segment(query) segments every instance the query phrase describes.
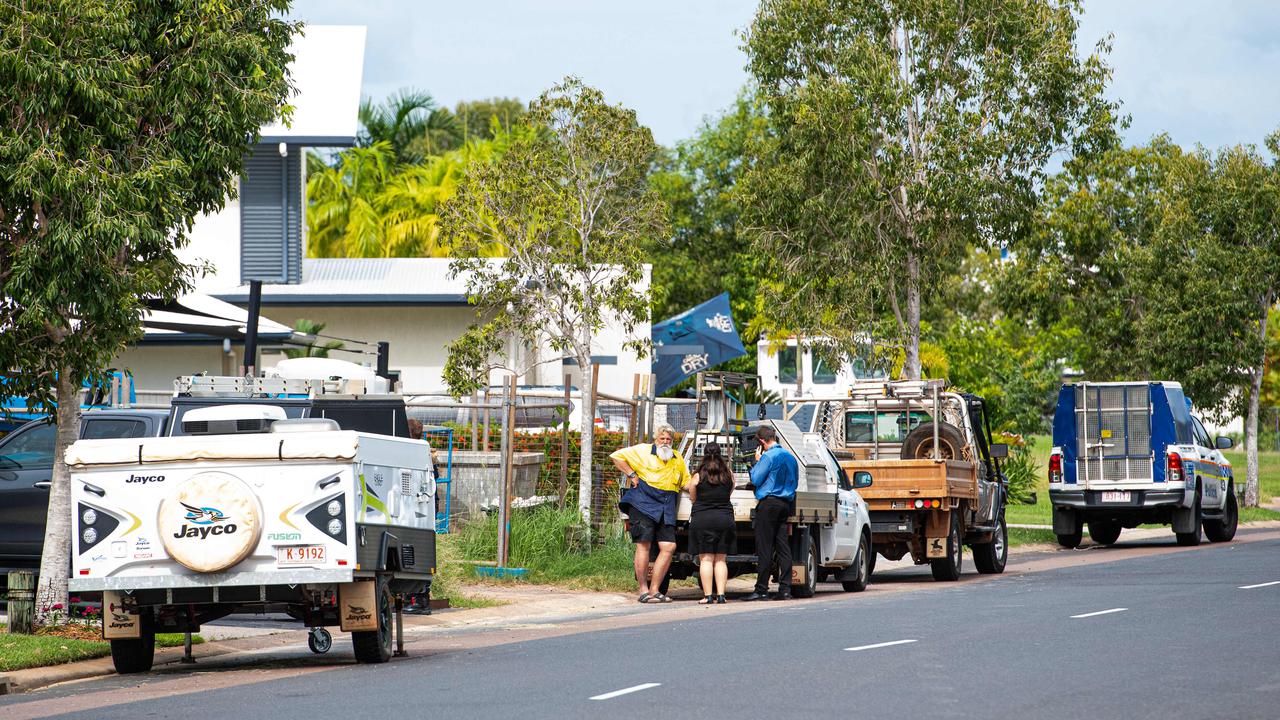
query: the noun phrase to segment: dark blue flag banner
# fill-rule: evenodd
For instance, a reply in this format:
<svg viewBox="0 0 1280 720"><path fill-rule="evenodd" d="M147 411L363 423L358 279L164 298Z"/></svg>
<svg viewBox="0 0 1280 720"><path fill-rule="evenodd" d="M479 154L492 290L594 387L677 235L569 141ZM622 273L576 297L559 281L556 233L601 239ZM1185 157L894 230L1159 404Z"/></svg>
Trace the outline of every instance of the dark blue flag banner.
<svg viewBox="0 0 1280 720"><path fill-rule="evenodd" d="M727 292L652 327L652 339L654 347L653 371L656 376L656 392L661 393L694 374L746 353L731 315L730 298Z"/></svg>

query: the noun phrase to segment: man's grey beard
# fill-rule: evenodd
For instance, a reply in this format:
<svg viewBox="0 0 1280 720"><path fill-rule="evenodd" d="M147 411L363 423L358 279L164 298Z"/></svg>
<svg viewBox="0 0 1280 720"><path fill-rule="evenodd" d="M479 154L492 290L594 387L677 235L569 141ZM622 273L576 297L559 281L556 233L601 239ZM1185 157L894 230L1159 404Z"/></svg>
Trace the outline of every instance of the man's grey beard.
<svg viewBox="0 0 1280 720"><path fill-rule="evenodd" d="M664 462L670 461L674 455L674 451L671 446L661 445L657 445L657 451L658 457Z"/></svg>

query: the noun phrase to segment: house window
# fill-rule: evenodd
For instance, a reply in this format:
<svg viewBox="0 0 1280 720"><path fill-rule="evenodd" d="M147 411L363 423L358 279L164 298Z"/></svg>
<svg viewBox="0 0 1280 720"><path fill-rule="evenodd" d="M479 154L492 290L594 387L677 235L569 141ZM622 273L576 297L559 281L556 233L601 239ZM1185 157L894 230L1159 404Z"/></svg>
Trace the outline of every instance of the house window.
<svg viewBox="0 0 1280 720"><path fill-rule="evenodd" d="M780 349L777 355L779 365L778 372L780 383L789 384L795 384L797 381L797 349L793 346Z"/></svg>

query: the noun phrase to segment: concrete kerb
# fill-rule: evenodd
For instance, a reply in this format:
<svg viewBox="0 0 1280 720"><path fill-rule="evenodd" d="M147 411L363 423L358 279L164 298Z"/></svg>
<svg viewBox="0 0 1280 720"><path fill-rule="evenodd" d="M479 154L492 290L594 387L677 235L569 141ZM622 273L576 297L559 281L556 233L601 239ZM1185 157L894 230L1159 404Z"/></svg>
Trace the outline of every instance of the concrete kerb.
<svg viewBox="0 0 1280 720"><path fill-rule="evenodd" d="M500 598L509 604L486 608L439 611L431 616L408 615L404 617L406 638L470 628L484 630L513 623L552 622L564 618L600 617L641 608L666 609L673 606L637 605L632 593L573 592L551 587L521 586L514 588L482 586L474 589L474 594ZM29 669L0 674L0 694L25 692L60 683L115 674L110 656L91 660ZM264 650L306 647L308 630L300 628L234 638L209 640L192 648L196 660L232 654L261 654ZM1125 530L1122 541L1157 539L1171 536L1167 528ZM155 664L159 666L178 663L183 655L183 647L157 649ZM1053 545L1025 545L1010 549L1012 554L1057 552L1073 553ZM1280 529L1280 521L1241 523L1241 529ZM881 559L876 573L910 566L909 560L890 563ZM691 600L700 594L689 588L689 593L679 593ZM1087 541L1081 550L1091 548ZM678 602L676 608L690 603Z"/></svg>

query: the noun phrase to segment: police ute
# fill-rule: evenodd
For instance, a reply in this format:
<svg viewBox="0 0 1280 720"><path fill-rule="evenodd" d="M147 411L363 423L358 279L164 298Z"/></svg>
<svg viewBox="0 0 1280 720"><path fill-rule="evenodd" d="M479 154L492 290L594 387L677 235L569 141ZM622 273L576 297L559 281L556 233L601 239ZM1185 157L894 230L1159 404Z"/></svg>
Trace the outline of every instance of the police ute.
<svg viewBox="0 0 1280 720"><path fill-rule="evenodd" d="M1222 451L1232 447L1232 439L1221 436L1211 439L1200 420L1190 414L1190 404L1178 382L1085 382L1062 385L1053 423L1053 446L1048 469L1054 533L1062 547L1078 547L1086 524L1092 541L1102 545L1115 544L1123 529L1146 523L1171 524L1179 545L1199 545L1203 536L1216 543L1233 539L1239 522L1233 470Z"/></svg>

